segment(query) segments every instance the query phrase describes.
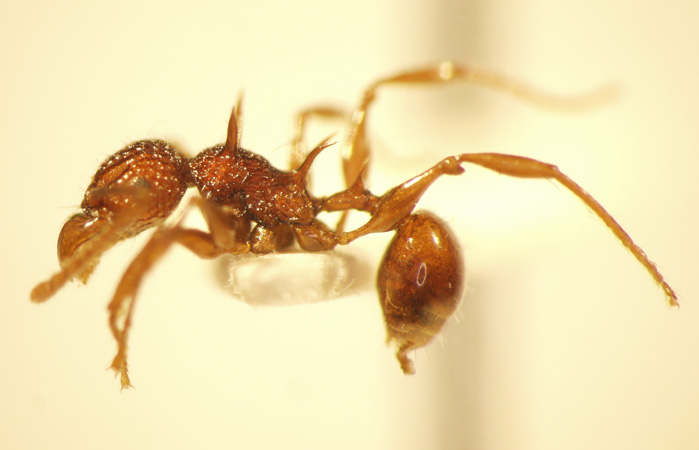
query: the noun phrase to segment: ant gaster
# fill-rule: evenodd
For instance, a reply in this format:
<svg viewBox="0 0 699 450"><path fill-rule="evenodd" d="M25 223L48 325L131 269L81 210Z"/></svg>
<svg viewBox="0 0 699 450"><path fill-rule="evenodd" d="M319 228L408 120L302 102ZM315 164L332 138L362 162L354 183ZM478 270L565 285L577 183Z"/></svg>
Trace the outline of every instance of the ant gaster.
<svg viewBox="0 0 699 450"><path fill-rule="evenodd" d="M471 82L499 89L535 103L557 107L579 107L590 102L591 96L576 100L554 98L499 75L446 62L419 70L408 71L376 81L367 89L351 117L347 152L342 164L346 189L327 197L315 198L307 190L308 171L317 155L332 144L324 140L304 158L300 149L306 121L310 117L346 118L345 112L331 108L312 108L299 115L293 146L294 171L282 171L272 166L264 157L240 148L241 100L231 114L225 143L206 149L191 159L184 156L163 140L144 140L132 143L110 157L99 167L85 193L80 212L69 218L58 235L59 272L36 286L30 294L33 302L44 302L69 280L86 282L102 254L114 244L157 225L156 230L125 271L108 306L110 327L118 348L111 366L121 377L122 388L130 386L127 365L127 342L136 295L144 276L174 242L184 246L202 259L227 254L284 252L295 242L303 252L327 251L371 233L396 231L379 268L377 286L389 338L397 343L397 358L405 374L415 373L407 353L425 345L435 337L458 306L462 294L463 272L461 252L445 223L428 213L413 213L414 207L428 188L442 175L462 175L462 164L470 163L513 177L557 180L588 206L643 265L666 294L671 305L678 305L676 295L652 262L605 209L582 188L553 165L520 156L495 153L468 153L447 157L420 174L377 197L363 186L370 154L365 134L366 116L379 88L389 85ZM186 228L180 223L164 223L178 205L186 190L194 185L201 195L193 198L189 207L199 208L210 231ZM371 217L363 226L344 232L345 217L350 210L364 211ZM334 229L317 219L319 213L338 211L343 215Z"/></svg>

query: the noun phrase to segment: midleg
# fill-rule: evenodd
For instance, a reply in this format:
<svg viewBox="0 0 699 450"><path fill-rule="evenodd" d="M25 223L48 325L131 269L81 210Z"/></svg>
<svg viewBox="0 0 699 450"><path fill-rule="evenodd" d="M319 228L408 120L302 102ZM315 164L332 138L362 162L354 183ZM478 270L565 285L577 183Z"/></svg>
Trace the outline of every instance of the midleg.
<svg viewBox="0 0 699 450"><path fill-rule="evenodd" d="M296 115L294 126L292 142L292 146L289 163L289 168L294 171L303 163L309 151L306 147L306 133L309 120L314 119L343 120L349 117L349 113L343 109L332 106L322 105L306 108Z"/></svg>
<svg viewBox="0 0 699 450"><path fill-rule="evenodd" d="M343 153L343 172L346 186L351 186L359 176L366 177L371 156L371 151L366 135L366 125L370 107L376 99L377 92L380 88L391 85L440 84L462 82L475 84L499 90L540 107L558 110L578 110L597 105L613 96L613 89L608 87L587 94L576 96L558 96L540 91L514 79L489 71L445 61L423 68L399 73L376 81L365 90L357 107L353 113L347 147ZM337 231L342 231L348 212L344 212L337 227Z"/></svg>

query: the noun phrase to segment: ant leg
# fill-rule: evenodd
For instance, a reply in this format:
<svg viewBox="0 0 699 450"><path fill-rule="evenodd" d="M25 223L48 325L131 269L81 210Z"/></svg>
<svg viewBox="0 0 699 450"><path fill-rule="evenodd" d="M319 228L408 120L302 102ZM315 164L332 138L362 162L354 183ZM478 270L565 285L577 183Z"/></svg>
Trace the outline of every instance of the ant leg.
<svg viewBox="0 0 699 450"><path fill-rule="evenodd" d="M370 159L370 150L366 135L366 123L370 107L376 99L377 91L384 86L395 85L422 85L456 83L470 83L496 89L538 106L556 110L579 110L592 106L596 106L611 99L614 94L614 88L606 87L585 95L575 96L558 96L540 91L514 79L489 71L457 64L448 60L423 68L399 73L376 81L365 90L359 104L352 115L352 121L348 139L349 143L344 153L343 168L346 186L352 185L359 176L366 177L366 172ZM341 225L345 222L346 211L341 220ZM341 231L342 225L337 228Z"/></svg>
<svg viewBox="0 0 699 450"><path fill-rule="evenodd" d="M601 204L590 195L579 185L563 173L554 165L519 156L491 153L476 153L472 154L463 154L457 157L459 161L473 163L505 175L524 178L541 178L554 179L569 190L586 204L605 224L612 232L646 269L656 282L664 291L671 306L679 306L676 294L666 281L655 265L612 216L603 208Z"/></svg>
<svg viewBox="0 0 699 450"><path fill-rule="evenodd" d="M178 223L171 227L161 227L156 230L147 243L130 264L123 275L108 308L110 315L110 328L117 343L117 352L110 367L120 374L122 389L130 386L127 363L127 339L137 292L145 275L174 243L180 243L201 258L213 258L224 253L237 254L250 252L249 234L250 227L248 222L234 214L227 213L216 206L196 197L190 204L200 208L210 230L209 233L193 229L185 229Z"/></svg>
<svg viewBox="0 0 699 450"><path fill-rule="evenodd" d="M499 90L541 107L557 110L579 110L592 106L596 106L612 98L615 90L609 86L588 94L577 96L558 96L538 90L514 79L481 69L456 64L450 61L445 61L428 67L399 73L376 81L365 90L359 105L353 113L347 156L344 161L344 173L347 185L351 185L370 160L370 151L366 138L366 120L370 107L374 102L379 88L389 85L442 84L463 82L475 84Z"/></svg>
<svg viewBox="0 0 699 450"><path fill-rule="evenodd" d="M144 275L166 251L179 234L180 228L164 229L160 228L156 230L146 245L132 262L123 275L108 308L110 315L109 322L111 331L117 343L117 352L109 368L119 373L122 389L131 387L127 364L127 338L130 327L136 292Z"/></svg>
<svg viewBox="0 0 699 450"><path fill-rule="evenodd" d="M292 141L292 146L289 164L290 169L294 170L301 166L309 152L305 147L306 132L309 119L315 118L337 120L341 120L345 119L349 116L348 112L342 109L331 106L315 106L303 110L296 115L294 126L294 131Z"/></svg>
<svg viewBox="0 0 699 450"><path fill-rule="evenodd" d="M339 243L343 245L366 234L393 230L410 214L421 197L433 182L442 175L457 175L463 173L462 163L472 163L505 175L522 178L535 178L556 180L584 202L605 224L612 232L646 269L663 290L672 306L678 306L677 296L654 264L608 212L589 194L579 185L559 170L556 166L521 156L492 153L471 153L445 158L430 169L408 181L390 190L379 198L370 220L360 228L346 233L338 233Z"/></svg>
<svg viewBox="0 0 699 450"><path fill-rule="evenodd" d="M250 236L250 252L258 254L266 254L275 252L285 248L293 244L294 236L291 227L285 224L281 224L270 226L265 226L258 224L253 230Z"/></svg>

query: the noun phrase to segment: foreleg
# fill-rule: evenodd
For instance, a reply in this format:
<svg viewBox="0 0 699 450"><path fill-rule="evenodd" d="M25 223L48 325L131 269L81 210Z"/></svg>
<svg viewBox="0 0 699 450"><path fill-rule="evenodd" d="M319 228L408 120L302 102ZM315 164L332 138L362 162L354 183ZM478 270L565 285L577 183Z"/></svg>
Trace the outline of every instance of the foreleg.
<svg viewBox="0 0 699 450"><path fill-rule="evenodd" d="M156 263L174 243L180 243L201 258L212 258L225 253L236 254L250 252L250 226L245 220L232 217L216 206L199 199L193 199L192 204L200 208L210 229L209 233L199 230L183 228L179 223L171 227L159 227L147 243L130 264L123 275L108 308L110 315L110 328L117 343L117 352L110 367L120 374L122 387L130 387L127 363L127 340L137 293L143 279Z"/></svg>

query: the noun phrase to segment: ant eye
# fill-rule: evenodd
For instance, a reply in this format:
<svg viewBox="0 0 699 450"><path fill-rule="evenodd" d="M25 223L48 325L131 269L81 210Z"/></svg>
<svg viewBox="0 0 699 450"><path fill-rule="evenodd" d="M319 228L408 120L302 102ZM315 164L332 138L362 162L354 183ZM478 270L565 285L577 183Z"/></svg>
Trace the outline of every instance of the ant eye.
<svg viewBox="0 0 699 450"><path fill-rule="evenodd" d="M134 180L133 183L134 186L139 188L148 189L151 187L151 183L148 179L140 177ZM157 181L154 182L157 184Z"/></svg>

